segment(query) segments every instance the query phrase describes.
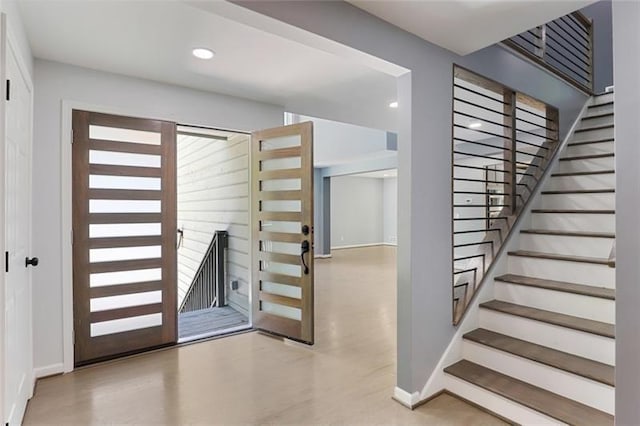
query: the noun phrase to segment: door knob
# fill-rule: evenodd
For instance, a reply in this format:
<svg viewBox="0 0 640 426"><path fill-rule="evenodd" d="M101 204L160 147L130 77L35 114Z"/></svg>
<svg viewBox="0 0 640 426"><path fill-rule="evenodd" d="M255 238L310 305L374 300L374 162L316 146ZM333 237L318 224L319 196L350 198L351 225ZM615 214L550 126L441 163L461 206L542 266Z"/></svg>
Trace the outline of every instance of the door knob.
<svg viewBox="0 0 640 426"><path fill-rule="evenodd" d="M39 261L40 260L36 257L31 258L26 257L25 260L25 267L28 267L29 265L34 266L34 267L38 265Z"/></svg>
<svg viewBox="0 0 640 426"><path fill-rule="evenodd" d="M309 268L307 264L306 263L304 255L310 251L310 245L308 240L304 240L301 244L301 261L304 268L304 274L309 274Z"/></svg>

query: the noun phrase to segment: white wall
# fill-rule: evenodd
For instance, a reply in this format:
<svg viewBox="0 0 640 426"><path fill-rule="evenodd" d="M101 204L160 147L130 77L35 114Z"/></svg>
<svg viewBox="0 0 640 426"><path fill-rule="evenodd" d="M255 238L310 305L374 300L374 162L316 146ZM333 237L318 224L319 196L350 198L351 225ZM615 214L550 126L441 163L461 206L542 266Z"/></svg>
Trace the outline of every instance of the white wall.
<svg viewBox="0 0 640 426"><path fill-rule="evenodd" d="M385 244L397 245L397 215L398 211L397 196L397 178L387 178L383 179L383 240Z"/></svg>
<svg viewBox="0 0 640 426"><path fill-rule="evenodd" d="M249 218L249 149L250 135L237 134L223 140L187 135L178 135L177 150L177 227L183 230L182 244L178 250L178 307L188 290L209 246L215 231L227 231L229 235L227 257L226 294L229 305L240 312L249 315L249 239L250 235ZM231 280L238 280L239 286L237 290L230 290Z"/></svg>
<svg viewBox="0 0 640 426"><path fill-rule="evenodd" d="M62 149L63 144L68 144L69 140L62 140L61 119L63 100L73 101L89 106L93 105L134 116L149 117L176 121L180 123L248 131L281 125L284 113L283 107L271 105L111 74L36 59L35 65L34 194L34 254L41 259L41 264L34 271L34 317L35 366L53 372L62 367L63 355L63 261L61 253L63 241L68 244L70 240L69 230L62 230L62 191L68 192L71 185L62 186L61 154L70 152L70 148Z"/></svg>
<svg viewBox="0 0 640 426"><path fill-rule="evenodd" d="M349 176L331 177L331 236L332 248L378 244L383 243L383 179Z"/></svg>
<svg viewBox="0 0 640 426"><path fill-rule="evenodd" d="M17 0L0 0L0 12L1 12L7 15L8 27L9 32L15 43L18 51L31 77L33 78L33 72L34 62L29 44L22 21L20 12Z"/></svg>

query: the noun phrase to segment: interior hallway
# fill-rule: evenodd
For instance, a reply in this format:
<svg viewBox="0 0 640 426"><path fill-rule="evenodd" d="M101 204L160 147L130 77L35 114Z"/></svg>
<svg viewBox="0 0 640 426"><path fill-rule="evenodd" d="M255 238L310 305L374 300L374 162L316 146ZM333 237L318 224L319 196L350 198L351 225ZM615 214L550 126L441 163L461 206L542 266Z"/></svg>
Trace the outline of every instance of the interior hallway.
<svg viewBox="0 0 640 426"><path fill-rule="evenodd" d="M77 370L73 373L39 380L34 398L29 402L24 424L303 424L386 424L497 425L503 422L448 395L441 396L411 412L390 399L395 383L396 324L395 247L371 247L366 249L334 250L332 259L316 260L316 345L310 348L255 333L251 333L165 350Z"/></svg>

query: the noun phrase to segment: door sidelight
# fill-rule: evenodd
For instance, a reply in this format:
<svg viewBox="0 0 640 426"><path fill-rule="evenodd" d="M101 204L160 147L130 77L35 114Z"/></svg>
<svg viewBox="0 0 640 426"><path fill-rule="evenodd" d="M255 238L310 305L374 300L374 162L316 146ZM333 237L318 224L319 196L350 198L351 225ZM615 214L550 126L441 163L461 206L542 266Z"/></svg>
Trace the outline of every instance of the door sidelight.
<svg viewBox="0 0 640 426"><path fill-rule="evenodd" d="M307 264L306 263L304 255L309 252L310 252L310 244L308 240L304 240L301 244L301 260L302 264L304 267L304 274L307 275L309 274L309 268Z"/></svg>

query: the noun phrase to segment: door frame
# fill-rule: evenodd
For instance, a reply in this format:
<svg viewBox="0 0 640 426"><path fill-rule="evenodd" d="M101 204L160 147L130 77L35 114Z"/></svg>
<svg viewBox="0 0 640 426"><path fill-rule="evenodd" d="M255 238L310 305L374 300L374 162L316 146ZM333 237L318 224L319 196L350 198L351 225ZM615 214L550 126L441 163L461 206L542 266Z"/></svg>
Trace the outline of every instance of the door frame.
<svg viewBox="0 0 640 426"><path fill-rule="evenodd" d="M61 179L60 197L61 201L61 270L62 288L63 362L39 368L34 372L35 379L61 373L68 373L74 371L74 320L73 297L73 249L72 240L73 218L72 195L72 114L73 110L81 110L99 113L173 122L178 126L190 126L196 128L210 128L220 130L248 134L252 133L242 130L226 129L198 124L181 123L174 117L163 117L159 114L142 113L131 108L102 105L67 99L61 99L61 124L60 129L61 153L60 157ZM249 144L249 165L251 161L251 148ZM252 325L251 312L248 322ZM252 299L249 293L249 303L251 306ZM249 267L252 259L249 252ZM249 203L253 200L249 194Z"/></svg>

